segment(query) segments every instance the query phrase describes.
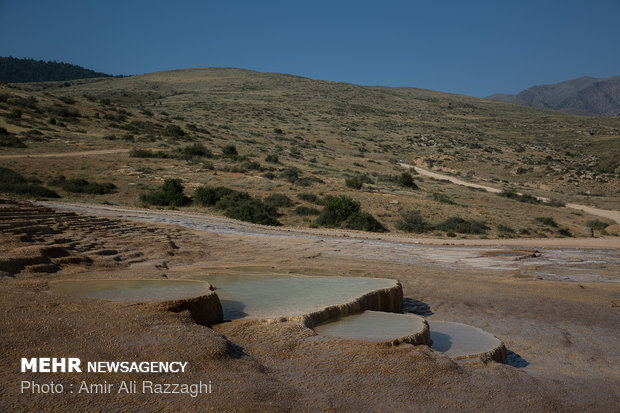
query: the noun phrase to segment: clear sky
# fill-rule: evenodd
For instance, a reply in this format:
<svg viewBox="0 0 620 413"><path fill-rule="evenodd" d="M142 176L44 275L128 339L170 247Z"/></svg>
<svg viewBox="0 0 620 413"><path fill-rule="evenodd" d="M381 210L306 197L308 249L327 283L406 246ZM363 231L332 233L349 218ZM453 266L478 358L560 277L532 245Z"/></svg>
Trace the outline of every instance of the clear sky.
<svg viewBox="0 0 620 413"><path fill-rule="evenodd" d="M0 55L62 61L113 74L133 74L192 67L237 67L262 71L289 73L314 78L367 85L410 86L483 97L496 92L513 93L537 84L553 83L586 75L597 77L620 75L620 0L498 0L352 1L186 0L117 1L63 0L0 0Z"/></svg>

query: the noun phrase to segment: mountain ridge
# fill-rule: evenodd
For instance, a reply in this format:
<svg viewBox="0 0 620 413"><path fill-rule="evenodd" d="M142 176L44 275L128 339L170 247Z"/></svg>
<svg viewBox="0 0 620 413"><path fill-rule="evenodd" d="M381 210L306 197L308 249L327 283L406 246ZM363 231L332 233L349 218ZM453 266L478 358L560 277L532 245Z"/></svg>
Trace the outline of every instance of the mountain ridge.
<svg viewBox="0 0 620 413"><path fill-rule="evenodd" d="M587 76L552 84L539 85L528 88L516 94L505 94L499 93L488 96L487 99L512 103L538 108L554 110L576 115L591 116L611 117L620 115L620 76L614 76L606 78L595 78Z"/></svg>

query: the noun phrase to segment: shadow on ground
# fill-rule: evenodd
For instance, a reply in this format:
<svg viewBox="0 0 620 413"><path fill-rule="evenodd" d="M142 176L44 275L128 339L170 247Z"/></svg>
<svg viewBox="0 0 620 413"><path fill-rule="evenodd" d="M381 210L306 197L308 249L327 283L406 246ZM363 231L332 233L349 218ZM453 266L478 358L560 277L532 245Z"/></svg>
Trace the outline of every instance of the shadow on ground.
<svg viewBox="0 0 620 413"><path fill-rule="evenodd" d="M405 297L403 300L403 313L411 313L422 316L429 316L433 314L430 308L430 305L421 301L414 299Z"/></svg>
<svg viewBox="0 0 620 413"><path fill-rule="evenodd" d="M513 367L520 368L527 367L530 363L518 354L510 350L506 351L507 360L507 364Z"/></svg>

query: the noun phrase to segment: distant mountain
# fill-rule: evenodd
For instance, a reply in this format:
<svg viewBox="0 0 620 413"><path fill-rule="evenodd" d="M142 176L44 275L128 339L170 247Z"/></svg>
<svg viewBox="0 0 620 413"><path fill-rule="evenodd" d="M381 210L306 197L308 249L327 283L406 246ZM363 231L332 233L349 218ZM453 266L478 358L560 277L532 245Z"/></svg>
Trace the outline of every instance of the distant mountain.
<svg viewBox="0 0 620 413"><path fill-rule="evenodd" d="M47 62L39 60L29 59L22 59L10 57L0 57L0 82L6 82L10 83L17 82L63 81L78 79L101 77L111 77L111 75L98 72L75 65L60 62L50 61Z"/></svg>
<svg viewBox="0 0 620 413"><path fill-rule="evenodd" d="M505 94L496 94L486 97L490 99L525 105L538 108L550 109L578 115L611 117L620 115L620 75L604 79L598 79L590 77L584 77L549 85L542 85L529 88L515 95Z"/></svg>

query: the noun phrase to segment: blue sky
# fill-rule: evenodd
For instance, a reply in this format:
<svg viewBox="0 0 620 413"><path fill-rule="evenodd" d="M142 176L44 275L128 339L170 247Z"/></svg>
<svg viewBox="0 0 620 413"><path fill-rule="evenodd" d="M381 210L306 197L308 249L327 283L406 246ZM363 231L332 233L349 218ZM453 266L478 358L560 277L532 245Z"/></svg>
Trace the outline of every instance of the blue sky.
<svg viewBox="0 0 620 413"><path fill-rule="evenodd" d="M0 0L0 55L69 62L111 74L132 74L191 67L238 67L262 71L289 73L314 78L367 85L410 86L483 97L496 92L515 93L535 84L553 83L586 75L597 77L620 75L620 0L454 1L334 1L208 1L116 1L60 0L56 1Z"/></svg>

